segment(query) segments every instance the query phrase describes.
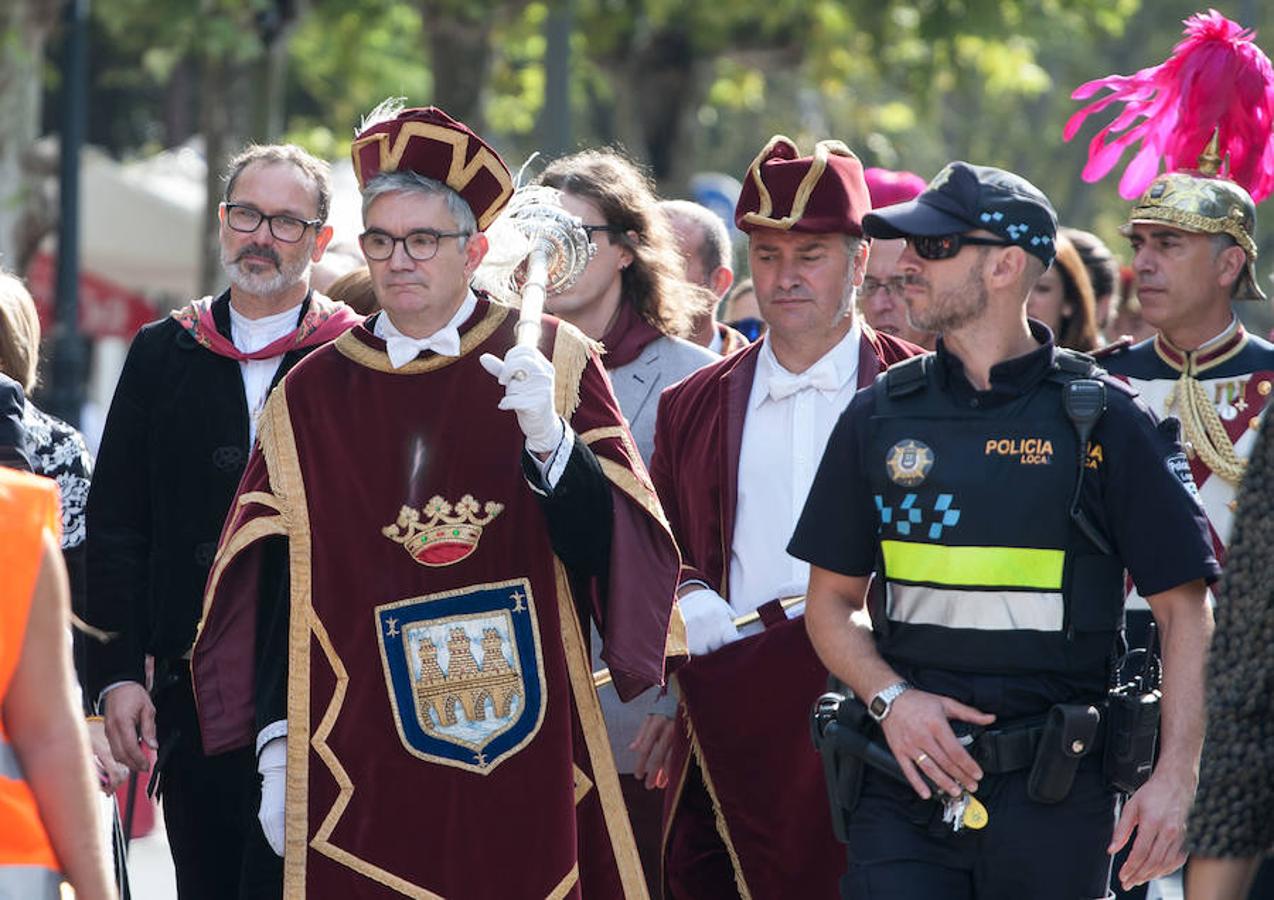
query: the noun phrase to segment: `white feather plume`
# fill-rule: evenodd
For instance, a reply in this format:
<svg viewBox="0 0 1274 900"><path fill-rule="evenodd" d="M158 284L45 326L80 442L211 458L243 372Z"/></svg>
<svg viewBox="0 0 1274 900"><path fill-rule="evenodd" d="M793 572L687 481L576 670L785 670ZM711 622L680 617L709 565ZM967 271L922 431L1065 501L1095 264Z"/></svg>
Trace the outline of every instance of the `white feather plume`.
<svg viewBox="0 0 1274 900"><path fill-rule="evenodd" d="M561 206L559 190L541 185L529 185L517 189L506 207L485 231L489 244L489 250L473 276L474 287L489 292L495 299L517 307L521 302L518 274L533 246L525 230L514 221L520 210L530 206Z"/></svg>
<svg viewBox="0 0 1274 900"><path fill-rule="evenodd" d="M363 117L355 132L356 136L363 133L370 128L378 124L395 119L406 106L406 97L388 97L377 105Z"/></svg>

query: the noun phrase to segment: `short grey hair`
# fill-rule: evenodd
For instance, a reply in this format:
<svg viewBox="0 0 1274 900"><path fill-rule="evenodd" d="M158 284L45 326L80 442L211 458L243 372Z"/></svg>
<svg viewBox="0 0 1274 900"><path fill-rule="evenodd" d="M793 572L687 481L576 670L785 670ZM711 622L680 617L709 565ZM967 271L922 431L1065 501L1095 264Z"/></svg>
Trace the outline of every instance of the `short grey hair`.
<svg viewBox="0 0 1274 900"><path fill-rule="evenodd" d="M441 196L445 199L448 210L456 222L456 229L468 235L478 232L476 219L469 204L453 189L441 182L412 171L404 170L381 173L367 182L362 191L362 216L365 225L369 208L381 196L394 193L416 194L422 196ZM461 239L459 243L463 247L466 239Z"/></svg>
<svg viewBox="0 0 1274 900"><path fill-rule="evenodd" d="M229 202L238 179L246 168L255 163L288 163L294 165L313 183L316 193L316 217L321 224L326 222L330 209L332 193L330 164L315 157L299 147L289 144L276 144L266 145L250 144L229 162L225 176L225 189L223 200Z"/></svg>
<svg viewBox="0 0 1274 900"><path fill-rule="evenodd" d="M1210 234L1210 240L1212 244L1214 257L1231 247L1239 245L1232 235L1226 233Z"/></svg>
<svg viewBox="0 0 1274 900"><path fill-rule="evenodd" d="M1222 253L1231 247L1239 246L1237 240L1231 235L1227 233L1210 234L1210 241L1212 245L1212 256L1215 261ZM1231 296L1237 295L1244 281L1242 271L1231 287ZM1250 260L1244 248L1245 260L1245 267Z"/></svg>
<svg viewBox="0 0 1274 900"><path fill-rule="evenodd" d="M856 308L859 292L859 286L854 283L852 276L853 261L856 257L860 249L865 244L865 238L859 236L844 234L843 238L846 251L851 262L851 275L847 289L847 295L844 300L843 305L845 314Z"/></svg>
<svg viewBox="0 0 1274 900"><path fill-rule="evenodd" d="M732 247L728 229L721 218L703 205L689 200L666 200L658 202L659 207L667 216L687 221L698 227L702 238L699 253L705 273L710 274L720 267L733 270Z"/></svg>

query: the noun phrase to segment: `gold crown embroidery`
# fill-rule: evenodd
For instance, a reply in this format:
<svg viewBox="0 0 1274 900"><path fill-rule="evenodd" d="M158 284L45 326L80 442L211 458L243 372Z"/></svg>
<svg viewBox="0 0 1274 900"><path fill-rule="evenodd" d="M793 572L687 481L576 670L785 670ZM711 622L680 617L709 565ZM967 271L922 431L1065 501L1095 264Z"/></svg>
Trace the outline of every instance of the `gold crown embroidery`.
<svg viewBox="0 0 1274 900"><path fill-rule="evenodd" d="M396 523L381 528L384 536L402 545L417 563L425 566L438 567L454 564L468 557L476 549L484 528L503 511L505 505L490 500L480 506L473 496L466 494L454 505L439 496L434 497L419 511L407 506L401 508Z"/></svg>

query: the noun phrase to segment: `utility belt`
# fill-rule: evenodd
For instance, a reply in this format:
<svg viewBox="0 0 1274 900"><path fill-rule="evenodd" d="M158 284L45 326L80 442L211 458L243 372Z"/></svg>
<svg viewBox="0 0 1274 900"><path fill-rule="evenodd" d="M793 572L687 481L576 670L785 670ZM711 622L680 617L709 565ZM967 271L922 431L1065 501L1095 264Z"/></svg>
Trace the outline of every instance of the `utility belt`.
<svg viewBox="0 0 1274 900"><path fill-rule="evenodd" d="M1046 804L1061 803L1069 794L1084 759L1099 760L1110 789L1130 793L1148 778L1153 762L1158 723L1158 702L1122 701L1114 694L1108 701L1091 704L1057 704L1043 715L1000 724L990 729L973 729L957 736L986 775L993 776L1028 771L1027 794L1034 801ZM859 800L865 770L868 766L905 784L905 778L880 729L860 700L842 686L842 690L826 693L816 702L811 723L814 742L822 757L837 838L847 842L847 822ZM935 799L942 794L930 783Z"/></svg>

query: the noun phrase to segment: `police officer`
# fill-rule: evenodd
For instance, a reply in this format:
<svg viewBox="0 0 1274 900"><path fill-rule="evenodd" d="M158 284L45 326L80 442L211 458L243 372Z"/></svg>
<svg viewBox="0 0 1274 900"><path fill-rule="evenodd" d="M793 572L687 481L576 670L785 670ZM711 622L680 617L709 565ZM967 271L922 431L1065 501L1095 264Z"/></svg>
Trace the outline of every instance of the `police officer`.
<svg viewBox="0 0 1274 900"><path fill-rule="evenodd" d="M868 769L848 824L850 867L841 889L847 898L1091 898L1107 896L1110 853L1137 832L1121 881L1137 884L1180 866L1184 819L1194 793L1202 739L1202 667L1212 623L1204 589L1219 573L1173 420L1159 424L1126 388L1079 355L1056 349L1049 329L1025 316L1025 301L1035 281L1052 262L1057 218L1047 198L1029 182L1007 171L957 162L948 165L916 200L866 215L867 235L908 241L900 262L910 319L916 327L942 333L936 353L898 364L852 401L833 433L788 552L812 563L806 620L813 644L829 670L863 699L910 786ZM1115 820L1116 796L1103 778L1104 695L1120 630L1124 568L1151 603L1163 637L1163 698L1159 764ZM953 833L929 785L954 799L970 792L989 812L985 828ZM859 620L873 570L884 588L870 608L872 627Z"/></svg>

